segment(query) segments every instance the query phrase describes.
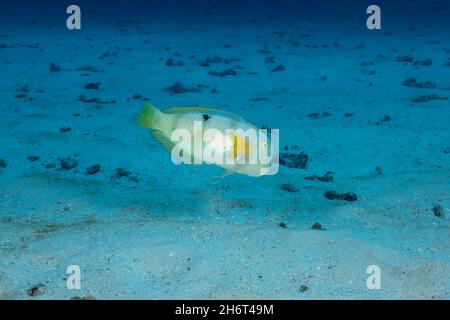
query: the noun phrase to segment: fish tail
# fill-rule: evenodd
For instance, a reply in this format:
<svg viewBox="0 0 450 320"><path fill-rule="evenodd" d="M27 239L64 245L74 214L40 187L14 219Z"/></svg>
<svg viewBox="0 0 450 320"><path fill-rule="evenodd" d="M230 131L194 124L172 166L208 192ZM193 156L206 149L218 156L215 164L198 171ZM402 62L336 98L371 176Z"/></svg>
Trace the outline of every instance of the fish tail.
<svg viewBox="0 0 450 320"><path fill-rule="evenodd" d="M138 120L138 124L143 127L156 130L159 130L162 116L162 112L150 103L145 103L143 110Z"/></svg>

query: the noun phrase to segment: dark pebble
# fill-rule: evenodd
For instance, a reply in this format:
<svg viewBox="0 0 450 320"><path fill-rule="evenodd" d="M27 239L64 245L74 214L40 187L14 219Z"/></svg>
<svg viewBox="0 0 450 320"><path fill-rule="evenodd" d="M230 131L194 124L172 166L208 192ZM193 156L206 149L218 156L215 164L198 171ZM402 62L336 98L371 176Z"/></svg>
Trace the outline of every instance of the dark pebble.
<svg viewBox="0 0 450 320"><path fill-rule="evenodd" d="M180 94L194 92L200 92L201 90L200 88L196 87L189 87L185 86L181 83L178 81L177 81L173 83L174 84L163 89L166 91L167 91L172 94Z"/></svg>
<svg viewBox="0 0 450 320"><path fill-rule="evenodd" d="M343 193L345 194L341 194L339 197L340 200L351 201L356 201L357 199L357 195L353 193Z"/></svg>
<svg viewBox="0 0 450 320"><path fill-rule="evenodd" d="M133 182L138 183L139 181L139 179L137 177L133 176L129 176L128 179Z"/></svg>
<svg viewBox="0 0 450 320"><path fill-rule="evenodd" d="M58 130L62 133L63 133L73 130L69 127L62 127Z"/></svg>
<svg viewBox="0 0 450 320"><path fill-rule="evenodd" d="M37 284L28 289L27 294L32 297L44 295L46 291L46 286L43 284Z"/></svg>
<svg viewBox="0 0 450 320"><path fill-rule="evenodd" d="M281 153L280 155L279 162L280 164L289 168L297 168L304 169L306 166L308 161L308 157L309 156L304 153L297 154L285 153Z"/></svg>
<svg viewBox="0 0 450 320"><path fill-rule="evenodd" d="M5 160L1 158L0 159L0 168L6 168L7 166L6 160Z"/></svg>
<svg viewBox="0 0 450 320"><path fill-rule="evenodd" d="M100 87L101 82L100 84L100 82L97 82L93 83L89 83L84 86L85 89L94 90L98 90Z"/></svg>
<svg viewBox="0 0 450 320"><path fill-rule="evenodd" d="M69 170L74 168L78 166L79 164L77 160L73 158L69 157L68 158L62 159L60 159L60 165L62 169Z"/></svg>
<svg viewBox="0 0 450 320"><path fill-rule="evenodd" d="M101 168L100 164L96 164L91 166L86 169L87 174L91 175L95 175L97 173L101 170Z"/></svg>
<svg viewBox="0 0 450 320"><path fill-rule="evenodd" d="M303 179L310 180L318 180L324 182L329 182L334 181L334 179L332 173L333 172L327 171L324 176L319 176L315 175L309 176L307 176Z"/></svg>
<svg viewBox="0 0 450 320"><path fill-rule="evenodd" d="M305 285L301 285L299 290L301 293L305 292L309 290L309 287Z"/></svg>
<svg viewBox="0 0 450 320"><path fill-rule="evenodd" d="M237 73L234 69L230 68L222 71L212 71L208 72L209 75L214 76L220 77L231 76L236 76L237 74Z"/></svg>
<svg viewBox="0 0 450 320"><path fill-rule="evenodd" d="M431 94L429 95L422 95L411 99L412 102L417 103L424 103L429 101L438 100L447 100L449 99L445 96L439 96L435 94Z"/></svg>
<svg viewBox="0 0 450 320"><path fill-rule="evenodd" d="M166 65L169 66L184 66L184 62L181 60L177 60L176 62L173 58L169 58L166 62Z"/></svg>
<svg viewBox="0 0 450 320"><path fill-rule="evenodd" d="M442 217L443 215L444 210L443 209L441 205L438 204L434 206L432 210L435 216L438 217Z"/></svg>
<svg viewBox="0 0 450 320"><path fill-rule="evenodd" d="M288 192L297 192L299 191L297 187L295 185L288 183L284 183L286 184L282 184L281 187L284 190Z"/></svg>
<svg viewBox="0 0 450 320"><path fill-rule="evenodd" d="M353 193L346 193L340 194L335 191L326 191L324 195L327 199L332 200L339 200L352 201L356 201L357 199L357 195Z"/></svg>
<svg viewBox="0 0 450 320"><path fill-rule="evenodd" d="M82 94L83 95L78 96L77 101L80 101L85 103L89 103L106 104L112 104L116 103L116 100L112 99L113 100L104 100L100 98L97 97L89 98Z"/></svg>
<svg viewBox="0 0 450 320"><path fill-rule="evenodd" d="M330 172L326 172L324 176L316 178L320 181L325 182L329 182L334 180L332 173L332 172L328 171Z"/></svg>
<svg viewBox="0 0 450 320"><path fill-rule="evenodd" d="M414 65L428 66L432 65L432 60L430 59L426 59L422 61L419 60L415 61L414 60Z"/></svg>
<svg viewBox="0 0 450 320"><path fill-rule="evenodd" d="M27 97L27 94L25 93L21 93L16 95L15 94L15 98L22 99Z"/></svg>
<svg viewBox="0 0 450 320"><path fill-rule="evenodd" d="M53 62L52 61L49 68L50 72L57 72L61 70L62 69Z"/></svg>
<svg viewBox="0 0 450 320"><path fill-rule="evenodd" d="M139 182L139 179L135 176L132 175L130 171L124 169L119 167L118 169L117 167L115 174L110 178L114 179L118 179L127 178L129 181L137 183Z"/></svg>
<svg viewBox="0 0 450 320"><path fill-rule="evenodd" d="M396 59L397 62L413 62L413 57L409 55L405 55L407 56L398 56Z"/></svg>
<svg viewBox="0 0 450 320"><path fill-rule="evenodd" d="M322 228L321 224L316 222L316 223L313 224L311 228L314 230L322 230Z"/></svg>
<svg viewBox="0 0 450 320"><path fill-rule="evenodd" d="M94 68L96 67L90 66L84 66L82 67L76 68L77 72L78 71L94 72L94 73L98 72L98 69Z"/></svg>
<svg viewBox="0 0 450 320"><path fill-rule="evenodd" d="M96 300L96 298L91 295L88 295L83 297L77 296L70 297L72 298L69 300Z"/></svg>
<svg viewBox="0 0 450 320"><path fill-rule="evenodd" d="M276 72L285 71L286 69L284 65L281 64L277 66L270 71L272 72Z"/></svg>
<svg viewBox="0 0 450 320"><path fill-rule="evenodd" d="M325 193L325 197L330 200L333 200L338 199L339 194L337 192L333 191L326 191Z"/></svg>
<svg viewBox="0 0 450 320"><path fill-rule="evenodd" d="M40 159L40 157L35 155L31 155L27 157L28 160L32 162L36 161Z"/></svg>
<svg viewBox="0 0 450 320"><path fill-rule="evenodd" d="M266 56L265 63L267 64L271 64L276 62L275 57L273 56L268 56L267 58Z"/></svg>
<svg viewBox="0 0 450 320"><path fill-rule="evenodd" d="M286 228L284 229L288 228L287 224L283 222L282 222L278 225L282 228Z"/></svg>
<svg viewBox="0 0 450 320"><path fill-rule="evenodd" d="M116 171L116 176L119 177L127 177L131 175L131 172L126 170L122 168L117 168Z"/></svg>
<svg viewBox="0 0 450 320"><path fill-rule="evenodd" d="M405 79L402 85L407 87L424 88L428 88L428 89L432 88L436 88L436 84L429 81L423 82L419 82L414 78L412 77Z"/></svg>

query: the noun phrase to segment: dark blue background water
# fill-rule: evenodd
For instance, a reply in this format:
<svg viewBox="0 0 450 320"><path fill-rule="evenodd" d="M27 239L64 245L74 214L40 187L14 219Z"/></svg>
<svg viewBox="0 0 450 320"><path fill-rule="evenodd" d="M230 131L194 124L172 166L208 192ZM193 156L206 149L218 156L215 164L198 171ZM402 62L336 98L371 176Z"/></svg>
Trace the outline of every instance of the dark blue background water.
<svg viewBox="0 0 450 320"><path fill-rule="evenodd" d="M343 21L351 21L356 28L366 17L366 8L372 4L380 5L382 11L383 27L389 29L404 23L412 25L425 25L430 23L447 28L450 24L448 1L441 0L425 1L388 1L384 0L374 1L329 1L239 1L235 0L225 1L176 1L172 0L160 1L120 1L116 0L88 1L84 0L76 1L20 1L3 0L0 4L1 11L0 16L2 23L16 24L25 23L32 21L38 24L64 23L66 18L65 11L70 4L78 4L82 10L84 27L101 24L123 18L141 19L147 21L153 20L170 25L171 21L194 21L206 24L213 24L225 21L235 21L239 19L246 21L253 19L264 19L269 23L284 24L301 20L320 22L325 30L328 22Z"/></svg>

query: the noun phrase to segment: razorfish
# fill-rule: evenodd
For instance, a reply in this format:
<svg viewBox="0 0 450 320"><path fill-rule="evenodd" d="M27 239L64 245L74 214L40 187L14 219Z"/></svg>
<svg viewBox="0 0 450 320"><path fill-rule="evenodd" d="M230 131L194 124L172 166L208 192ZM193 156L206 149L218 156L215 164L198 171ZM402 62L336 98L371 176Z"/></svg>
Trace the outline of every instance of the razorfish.
<svg viewBox="0 0 450 320"><path fill-rule="evenodd" d="M224 168L224 176L234 173L238 173L255 177L274 174L278 172L278 130L272 129L268 138L268 129L259 129L239 116L222 110L202 107L178 107L161 110L150 104L146 103L138 121L140 126L150 129L153 136L163 147L171 153L173 162L177 164L183 163L194 164L208 163Z"/></svg>

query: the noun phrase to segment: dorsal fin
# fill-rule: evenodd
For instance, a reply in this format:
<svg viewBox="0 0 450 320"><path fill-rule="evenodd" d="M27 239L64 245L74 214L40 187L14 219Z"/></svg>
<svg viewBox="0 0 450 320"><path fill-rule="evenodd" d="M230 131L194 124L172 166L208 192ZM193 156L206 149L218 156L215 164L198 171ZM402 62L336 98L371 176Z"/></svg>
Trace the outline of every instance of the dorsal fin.
<svg viewBox="0 0 450 320"><path fill-rule="evenodd" d="M225 111L218 109L203 107L171 107L173 108L169 108L162 110L165 112L171 114L184 114L188 113L203 114L201 115L206 114L210 116L222 116L230 119L235 120L246 123L248 122L241 117L230 112Z"/></svg>

